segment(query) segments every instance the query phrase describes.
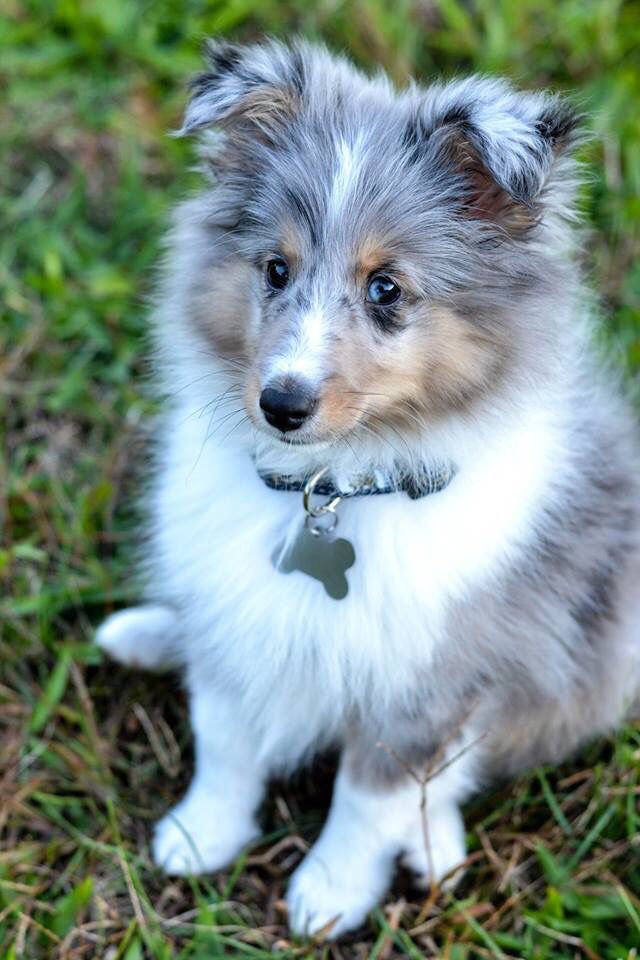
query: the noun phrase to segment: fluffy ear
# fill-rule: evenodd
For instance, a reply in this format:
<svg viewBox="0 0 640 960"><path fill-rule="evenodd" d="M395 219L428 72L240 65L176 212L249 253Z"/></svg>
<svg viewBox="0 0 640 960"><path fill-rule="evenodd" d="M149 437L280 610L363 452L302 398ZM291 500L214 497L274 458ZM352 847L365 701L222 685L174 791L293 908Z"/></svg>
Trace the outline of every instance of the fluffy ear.
<svg viewBox="0 0 640 960"><path fill-rule="evenodd" d="M243 46L221 41L207 40L204 51L208 69L193 79L191 86L192 94L179 135L191 134L209 126L221 126L240 135L249 134L269 140L276 129L295 113L303 87L303 59L296 48L290 49L275 41L247 46Z"/></svg>
<svg viewBox="0 0 640 960"><path fill-rule="evenodd" d="M553 169L559 157L571 149L579 139L578 127L582 119L568 103L557 97L539 93L521 93L513 91L505 81L473 78L438 88L420 115L431 149L437 150L464 180L464 204L469 216L493 222L511 235L521 234L536 223L541 213L541 203Z"/></svg>

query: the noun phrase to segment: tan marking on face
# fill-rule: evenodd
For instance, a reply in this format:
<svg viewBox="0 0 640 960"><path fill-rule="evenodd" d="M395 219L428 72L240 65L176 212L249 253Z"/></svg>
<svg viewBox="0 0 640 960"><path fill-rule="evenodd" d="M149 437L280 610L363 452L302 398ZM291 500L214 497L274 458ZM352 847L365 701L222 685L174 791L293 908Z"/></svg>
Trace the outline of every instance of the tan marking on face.
<svg viewBox="0 0 640 960"><path fill-rule="evenodd" d="M504 346L491 339L449 308L424 306L412 309L405 330L381 338L364 324L340 342L331 361L334 372L325 385L317 418L318 428L341 434L347 433L359 422L369 422L377 431L385 426L412 434L425 423L436 421L449 412L464 409L493 387L500 367L504 361Z"/></svg>
<svg viewBox="0 0 640 960"><path fill-rule="evenodd" d="M507 344L447 307L438 307L430 311L427 329L428 339L424 346L427 363L423 384L424 395L433 411L455 408L460 409L494 386L498 373L506 358Z"/></svg>
<svg viewBox="0 0 640 960"><path fill-rule="evenodd" d="M302 244L302 240L299 232L292 222L285 222L282 227L280 232L279 251L286 260L290 267L295 269L299 260L299 254Z"/></svg>
<svg viewBox="0 0 640 960"><path fill-rule="evenodd" d="M363 239L358 249L356 261L356 276L363 284L371 274L379 270L382 266L390 261L392 257L389 251L379 237L374 234L371 234Z"/></svg>
<svg viewBox="0 0 640 960"><path fill-rule="evenodd" d="M247 359L248 321L255 307L255 268L239 256L224 260L221 264L212 267L192 302L192 314L198 330L214 347L217 354L224 358Z"/></svg>
<svg viewBox="0 0 640 960"><path fill-rule="evenodd" d="M395 259L394 253L374 232L363 238L357 251L355 272L356 282L364 291L367 281L372 274L387 271ZM408 282L407 277L400 271L394 268L392 272L400 284L406 286Z"/></svg>

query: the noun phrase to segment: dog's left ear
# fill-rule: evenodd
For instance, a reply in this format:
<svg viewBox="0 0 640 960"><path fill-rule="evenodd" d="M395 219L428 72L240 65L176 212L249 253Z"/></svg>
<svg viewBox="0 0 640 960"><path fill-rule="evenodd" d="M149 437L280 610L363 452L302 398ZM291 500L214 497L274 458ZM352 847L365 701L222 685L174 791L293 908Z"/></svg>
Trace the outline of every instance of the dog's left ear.
<svg viewBox="0 0 640 960"><path fill-rule="evenodd" d="M553 174L562 171L559 162L579 141L582 118L568 102L558 97L542 93L523 93L513 90L505 81L482 78L472 78L438 87L423 105L420 117L429 151L436 154L449 168L459 175L463 185L463 204L468 216L493 223L512 236L522 234L540 218L547 188L553 185Z"/></svg>
<svg viewBox="0 0 640 960"><path fill-rule="evenodd" d="M241 139L255 137L269 141L278 129L296 112L303 89L304 73L304 61L299 50L274 41L244 46L221 41L207 40L204 51L208 69L193 79L191 86L192 94L179 135L188 135L210 126L219 126Z"/></svg>

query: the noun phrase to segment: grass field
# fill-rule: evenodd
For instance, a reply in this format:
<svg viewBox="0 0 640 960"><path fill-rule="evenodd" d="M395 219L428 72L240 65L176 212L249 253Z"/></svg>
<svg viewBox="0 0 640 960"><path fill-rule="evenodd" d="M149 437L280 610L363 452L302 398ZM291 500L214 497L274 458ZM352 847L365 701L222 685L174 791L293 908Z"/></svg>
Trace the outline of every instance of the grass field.
<svg viewBox="0 0 640 960"><path fill-rule="evenodd" d="M131 500L153 410L143 391L145 311L158 245L171 203L196 186L188 145L164 135L178 124L186 77L198 67L199 40L205 33L241 37L298 32L348 50L361 64L382 63L398 81L471 70L505 73L525 85L574 90L592 118L593 139L583 152L590 175L582 200L588 229L584 267L601 294L608 341L631 380L640 369L640 3L615 0L396 0L318 0L189 0L140 3L133 0L4 0L0 17L0 310L0 396L3 455L0 461L0 613L2 624L0 647L0 958L123 959L306 957L571 958L631 960L640 945L640 724L631 725L560 770L540 770L472 804L468 810L470 869L456 895L417 896L401 879L365 929L333 948L289 941L281 900L288 874L316 833L329 796L331 761L272 792L265 813L268 835L249 857L221 876L171 882L150 864L148 842L151 824L179 795L189 774L191 742L177 680L132 675L104 662L92 644L93 628L107 612L135 596L126 560L132 522Z"/></svg>

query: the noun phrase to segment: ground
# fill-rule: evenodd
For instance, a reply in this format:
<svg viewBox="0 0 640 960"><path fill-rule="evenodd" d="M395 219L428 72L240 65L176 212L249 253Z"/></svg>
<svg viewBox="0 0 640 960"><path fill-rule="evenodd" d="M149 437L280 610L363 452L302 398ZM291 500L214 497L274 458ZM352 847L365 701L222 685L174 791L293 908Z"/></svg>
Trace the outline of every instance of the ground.
<svg viewBox="0 0 640 960"><path fill-rule="evenodd" d="M265 840L229 872L199 880L169 881L149 861L150 826L180 794L189 773L191 743L178 681L127 673L103 660L92 643L93 627L110 611L135 596L128 559L135 516L133 495L155 409L145 392L144 331L147 298L170 203L196 187L188 146L165 135L178 125L186 77L197 68L199 41L205 33L247 38L266 32L322 37L365 64L382 63L400 83L412 72L422 77L475 70L505 73L524 85L573 90L591 117L592 138L582 151L588 177L582 199L587 231L583 266L601 296L606 344L633 388L640 365L640 69L640 10L637 0L466 0L380 1L231 0L133 3L126 0L5 0L0 15L0 290L0 418L1 617L0 659L0 957L210 960L220 956L366 958L437 957L459 960L481 957L631 959L640 943L640 724L633 723L559 770L541 769L472 803L467 810L470 855L466 877L456 893L417 894L401 879L364 928L333 948L289 940L281 901L287 877L317 832L330 790L331 758L271 793L265 812Z"/></svg>

